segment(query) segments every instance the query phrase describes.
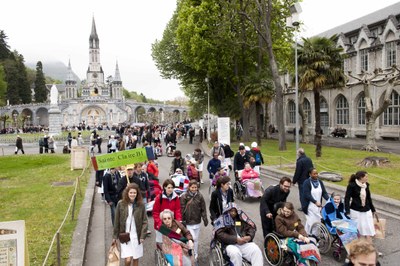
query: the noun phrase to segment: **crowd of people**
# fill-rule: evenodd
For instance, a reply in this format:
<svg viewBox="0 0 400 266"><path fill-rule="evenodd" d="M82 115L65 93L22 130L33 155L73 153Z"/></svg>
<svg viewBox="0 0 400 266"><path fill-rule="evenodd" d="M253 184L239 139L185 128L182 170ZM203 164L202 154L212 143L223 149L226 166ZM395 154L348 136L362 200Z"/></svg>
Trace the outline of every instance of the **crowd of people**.
<svg viewBox="0 0 400 266"><path fill-rule="evenodd" d="M96 172L96 185L102 187L105 200L110 207L112 223L114 227L113 241L121 244L121 258L125 259L125 265L138 265L138 261L143 255L143 242L149 234L155 233L156 247L166 253L170 252L171 245L178 245L182 250L180 254L182 265L191 265L199 259L199 238L203 226L207 227L211 222L213 241L221 243L232 265L241 265L243 258L253 265L263 265L264 258L258 245L253 242L257 229L253 219L258 217L249 217L235 202L232 182L243 182L259 178L264 159L257 143L252 143L250 148L241 143L235 153L230 146L215 142L210 151L212 156L207 165L210 186L213 186L208 207L205 199L199 189L205 181L203 175L204 152L196 147L189 158L183 155L179 149L175 150L169 173L170 177L160 184L160 173L155 160ZM351 176L345 195L329 194L312 163L311 159L307 157L303 149L299 149L294 178L283 177L278 184L267 187L259 197L260 202L259 207L263 238L272 232L291 239L289 245L302 245L301 250L313 255L316 260L320 260L317 241L311 229L314 223L321 221L321 210L329 215L328 225L337 219L351 219L356 222L360 240L354 241L354 246L359 245L367 248L368 252L360 252L360 248L349 249L347 265L358 265L361 260L373 258L375 264L379 254L372 245L372 236L374 235L373 218L375 211L370 195L367 172L360 171ZM142 146L153 145L163 141L167 144L166 138L177 143L182 136L178 127L166 129L156 127L158 132L145 128L141 134L134 128L123 129L121 135L109 137L109 143L116 139L130 140L134 135L136 144L123 146L118 142L108 147L108 152L118 152L124 149L136 147L141 142ZM287 201L291 187L299 183L300 209L295 210L294 205ZM149 228L145 207L152 202L152 215L154 222L154 231ZM176 188L181 185L173 180L173 175L186 176L187 182L180 193ZM302 221L296 211L305 213L305 221ZM306 260L299 253L298 263L302 263Z"/></svg>

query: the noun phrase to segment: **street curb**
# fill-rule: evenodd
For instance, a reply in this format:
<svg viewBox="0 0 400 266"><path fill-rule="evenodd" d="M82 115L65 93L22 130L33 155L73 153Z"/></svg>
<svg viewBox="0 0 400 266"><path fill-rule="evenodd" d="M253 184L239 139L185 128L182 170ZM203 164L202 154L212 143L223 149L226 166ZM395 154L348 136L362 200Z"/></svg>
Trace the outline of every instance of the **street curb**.
<svg viewBox="0 0 400 266"><path fill-rule="evenodd" d="M95 185L95 173L96 172L92 171L87 187L82 205L79 214L77 224L73 236L70 249L69 256L68 266L80 266L84 265L85 256L86 252L86 247L88 239L91 218L93 209L92 207L96 188Z"/></svg>
<svg viewBox="0 0 400 266"><path fill-rule="evenodd" d="M400 201L398 200L386 197L380 195L372 194L371 196L375 207L377 212L391 217L395 219L400 220ZM293 174L288 172L277 169L272 166L261 166L261 176L270 178L278 181L284 176L290 177L292 180ZM334 184L330 182L324 182L325 187L330 189L328 189L330 193L335 192L340 193L344 198L345 190L346 192L346 187ZM210 150L208 147L206 142L201 142L201 148L204 154L210 157Z"/></svg>

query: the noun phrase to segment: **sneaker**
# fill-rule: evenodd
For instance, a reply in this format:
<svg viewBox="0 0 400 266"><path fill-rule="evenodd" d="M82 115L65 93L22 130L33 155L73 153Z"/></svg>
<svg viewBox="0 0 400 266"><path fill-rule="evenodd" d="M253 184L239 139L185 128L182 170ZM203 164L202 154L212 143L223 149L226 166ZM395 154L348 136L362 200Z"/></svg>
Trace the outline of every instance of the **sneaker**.
<svg viewBox="0 0 400 266"><path fill-rule="evenodd" d="M149 229L147 232L147 234L151 234L152 233Z"/></svg>
<svg viewBox="0 0 400 266"><path fill-rule="evenodd" d="M204 184L204 181L202 180L199 182L202 184Z"/></svg>
<svg viewBox="0 0 400 266"><path fill-rule="evenodd" d="M383 257L383 253L382 252L378 252L378 257Z"/></svg>

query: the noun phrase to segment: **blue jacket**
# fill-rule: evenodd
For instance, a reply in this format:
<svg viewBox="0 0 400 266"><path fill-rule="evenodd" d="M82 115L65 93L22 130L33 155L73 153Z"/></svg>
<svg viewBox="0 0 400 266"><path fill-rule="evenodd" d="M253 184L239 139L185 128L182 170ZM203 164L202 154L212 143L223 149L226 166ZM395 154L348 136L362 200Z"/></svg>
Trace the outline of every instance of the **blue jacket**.
<svg viewBox="0 0 400 266"><path fill-rule="evenodd" d="M324 198L326 200L330 199L329 198L329 196L322 181L323 180L318 180L320 184L322 191L322 195L321 199L314 199L311 194L311 188L312 186L311 181L311 177L309 177L303 184L303 190L302 190L305 203L303 207L303 211L307 216L308 212L308 207L310 202L314 203L318 202L316 201L322 202L322 198Z"/></svg>
<svg viewBox="0 0 400 266"><path fill-rule="evenodd" d="M207 169L211 177L211 174L215 174L217 171L220 166L221 168L221 161L218 159L212 158L214 159L212 159L208 162Z"/></svg>

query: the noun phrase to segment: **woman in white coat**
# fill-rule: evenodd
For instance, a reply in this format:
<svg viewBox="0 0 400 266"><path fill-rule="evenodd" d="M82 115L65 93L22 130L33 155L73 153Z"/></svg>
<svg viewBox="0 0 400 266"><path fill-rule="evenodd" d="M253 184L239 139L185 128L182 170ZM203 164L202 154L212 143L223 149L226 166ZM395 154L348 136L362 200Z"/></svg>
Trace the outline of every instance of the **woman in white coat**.
<svg viewBox="0 0 400 266"><path fill-rule="evenodd" d="M304 197L304 202L303 211L306 216L306 220L305 229L308 234L312 234L311 230L311 226L315 223L321 221L321 216L322 198L328 201L329 196L326 190L323 182L318 177L318 171L314 168L309 169L309 178L303 182L303 188L302 192Z"/></svg>

